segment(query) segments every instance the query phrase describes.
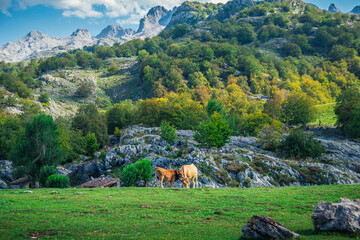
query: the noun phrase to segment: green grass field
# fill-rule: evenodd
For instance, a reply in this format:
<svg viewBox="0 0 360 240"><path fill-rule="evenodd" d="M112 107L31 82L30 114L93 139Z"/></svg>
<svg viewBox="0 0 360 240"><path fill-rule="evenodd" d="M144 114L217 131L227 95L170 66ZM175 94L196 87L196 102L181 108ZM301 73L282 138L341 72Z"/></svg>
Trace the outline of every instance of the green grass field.
<svg viewBox="0 0 360 240"><path fill-rule="evenodd" d="M317 105L318 112L321 120L321 124L330 125L335 125L337 120L334 110L336 103L329 103L327 104ZM318 116L316 120L311 123L313 124L318 124L319 122L319 118Z"/></svg>
<svg viewBox="0 0 360 240"><path fill-rule="evenodd" d="M242 189L238 188L224 189L198 189L122 188L84 189L38 189L31 193L24 193L24 190L0 190L0 239L19 239L40 237L44 239L149 239L238 239L241 235L241 229L250 218L255 214L271 217L297 233L301 234L301 239L357 239L360 235L328 232L314 232L311 217L314 207L320 200L334 202L338 202L341 197L360 198L360 185L337 185L329 186L266 188L260 188ZM217 211L221 211L223 215L213 214ZM54 190L59 194L50 194Z"/></svg>

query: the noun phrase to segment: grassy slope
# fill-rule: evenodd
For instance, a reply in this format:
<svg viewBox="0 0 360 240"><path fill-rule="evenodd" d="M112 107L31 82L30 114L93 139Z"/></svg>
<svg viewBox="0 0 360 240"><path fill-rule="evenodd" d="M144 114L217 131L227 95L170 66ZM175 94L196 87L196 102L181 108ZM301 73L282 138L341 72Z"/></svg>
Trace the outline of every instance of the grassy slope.
<svg viewBox="0 0 360 240"><path fill-rule="evenodd" d="M335 125L337 120L334 110L336 103L330 103L326 104L316 105L317 109L318 109L319 115L321 118L321 123L327 125ZM318 116L316 120L311 123L313 124L317 124L319 123L319 119Z"/></svg>
<svg viewBox="0 0 360 240"><path fill-rule="evenodd" d="M311 212L319 200L338 202L340 197L360 198L360 185L338 185L334 186L290 187L279 188L225 189L195 189L197 190L147 188L75 189L57 190L60 194L51 194L52 189L40 189L31 194L26 194L21 190L0 190L0 239L14 239L25 238L32 233L43 238L50 238L73 239L78 238L107 239L238 239L241 235L241 230L245 223L255 214L268 216L282 223L287 227L302 235L302 239L348 239L355 236L342 233L318 233L312 231ZM221 211L224 215L215 215L214 211ZM151 207L141 207L144 203Z"/></svg>

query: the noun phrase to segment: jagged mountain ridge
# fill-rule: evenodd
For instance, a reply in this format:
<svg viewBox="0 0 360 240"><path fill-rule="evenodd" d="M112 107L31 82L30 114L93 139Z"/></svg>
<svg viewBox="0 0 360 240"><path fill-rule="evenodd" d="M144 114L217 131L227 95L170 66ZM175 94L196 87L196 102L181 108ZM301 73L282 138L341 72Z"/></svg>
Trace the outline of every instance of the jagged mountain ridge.
<svg viewBox="0 0 360 240"><path fill-rule="evenodd" d="M85 29L78 29L68 37L58 38L52 37L38 31L32 31L17 41L10 42L5 45L0 47L0 61L13 62L25 61L34 58L40 59L52 56L64 52L75 49L83 48L84 46L101 45L112 45L117 42L123 43L133 39L142 39L155 36L163 30L170 21L173 11L160 6L153 7L155 8L150 9L146 16L140 20L140 25L138 30L136 31L132 29L125 29L118 25L110 25L105 28L95 37L91 36L90 32Z"/></svg>
<svg viewBox="0 0 360 240"><path fill-rule="evenodd" d="M203 11L204 7L195 2L184 2L182 5L171 10L168 10L161 6L153 7L140 21L138 30L129 29L125 29L118 25L110 25L103 29L96 37L92 37L89 31L85 29L80 29L74 32L71 36L62 38L55 38L34 30L24 37L17 41L12 42L0 47L0 61L11 62L15 62L27 60L33 58L43 58L53 56L59 53L87 46L96 45L112 45L117 42L121 44L133 39L143 39L155 36L160 33L164 28L169 29L177 24L186 23L192 26L210 17L215 17L221 20L226 19L244 7L251 6L255 4L254 0L234 0L226 3L225 5L219 4L209 12L205 8L205 14L200 15L198 11ZM341 12L333 3L329 8L329 12ZM360 6L356 6L350 14L360 14ZM270 2L279 2L282 0L264 0Z"/></svg>

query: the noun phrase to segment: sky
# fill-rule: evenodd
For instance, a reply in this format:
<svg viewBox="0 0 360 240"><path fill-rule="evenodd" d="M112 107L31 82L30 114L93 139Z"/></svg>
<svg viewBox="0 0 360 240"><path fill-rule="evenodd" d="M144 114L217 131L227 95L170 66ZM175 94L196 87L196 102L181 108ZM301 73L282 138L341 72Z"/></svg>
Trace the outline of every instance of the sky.
<svg viewBox="0 0 360 240"><path fill-rule="evenodd" d="M53 37L63 37L71 35L77 28L87 28L94 37L109 24L117 24L123 27L137 30L140 18L144 16L150 8L159 5L166 7L168 9L181 4L185 0L169 0L165 1L159 0L0 0L0 46L8 42L17 40L24 36L32 30L37 30ZM360 0L305 0L305 2L312 3L323 9L327 9L331 3L335 3L340 10L344 12L350 12L355 5L360 5ZM203 2L225 3L228 0L197 0Z"/></svg>

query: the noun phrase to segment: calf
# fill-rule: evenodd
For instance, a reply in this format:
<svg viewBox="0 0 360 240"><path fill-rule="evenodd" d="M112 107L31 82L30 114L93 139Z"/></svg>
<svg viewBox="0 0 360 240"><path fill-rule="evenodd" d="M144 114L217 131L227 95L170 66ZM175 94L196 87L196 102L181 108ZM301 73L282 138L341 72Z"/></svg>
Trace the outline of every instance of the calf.
<svg viewBox="0 0 360 240"><path fill-rule="evenodd" d="M159 167L157 167L155 171L155 179L157 179L160 183L160 185L163 189L163 182L170 182L171 187L174 187L174 182L180 178L179 170L169 170Z"/></svg>

